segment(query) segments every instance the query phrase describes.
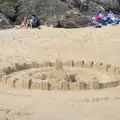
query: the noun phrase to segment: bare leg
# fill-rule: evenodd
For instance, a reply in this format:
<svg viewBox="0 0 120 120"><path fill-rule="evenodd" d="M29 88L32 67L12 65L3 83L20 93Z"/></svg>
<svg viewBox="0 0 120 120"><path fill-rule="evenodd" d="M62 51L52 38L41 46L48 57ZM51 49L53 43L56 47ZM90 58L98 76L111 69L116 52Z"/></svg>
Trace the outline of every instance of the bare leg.
<svg viewBox="0 0 120 120"><path fill-rule="evenodd" d="M30 26L32 29L32 22L30 20Z"/></svg>
<svg viewBox="0 0 120 120"><path fill-rule="evenodd" d="M19 29L25 26L23 25L19 25L21 26L16 26L17 29Z"/></svg>
<svg viewBox="0 0 120 120"><path fill-rule="evenodd" d="M28 21L25 26L26 28L30 26L31 28L31 23L32 22Z"/></svg>
<svg viewBox="0 0 120 120"><path fill-rule="evenodd" d="M16 27L18 29L19 29L25 26L25 23L24 25L23 21L21 25Z"/></svg>

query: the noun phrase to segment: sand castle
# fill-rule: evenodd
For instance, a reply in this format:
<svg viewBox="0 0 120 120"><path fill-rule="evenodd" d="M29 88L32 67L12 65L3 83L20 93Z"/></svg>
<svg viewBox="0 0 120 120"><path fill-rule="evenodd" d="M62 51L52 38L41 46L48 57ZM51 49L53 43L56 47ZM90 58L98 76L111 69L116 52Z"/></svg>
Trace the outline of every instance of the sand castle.
<svg viewBox="0 0 120 120"><path fill-rule="evenodd" d="M13 88L35 89L44 90L92 90L90 89L95 90L107 88L115 87L120 85L120 67L118 66L111 66L113 65L92 61L86 61L82 60L78 61L71 60L67 61L62 61L58 59L57 58L56 62L47 61L38 63L39 62L25 63L21 64L17 63L13 65L1 69L0 74L0 82L4 84L6 84Z"/></svg>

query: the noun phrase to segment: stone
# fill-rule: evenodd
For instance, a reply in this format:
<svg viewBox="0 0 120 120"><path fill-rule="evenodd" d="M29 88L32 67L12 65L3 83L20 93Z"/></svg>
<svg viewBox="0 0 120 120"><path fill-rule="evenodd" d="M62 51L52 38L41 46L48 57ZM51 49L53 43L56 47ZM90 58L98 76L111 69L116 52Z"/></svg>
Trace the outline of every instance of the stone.
<svg viewBox="0 0 120 120"><path fill-rule="evenodd" d="M0 29L3 29L12 28L13 26L11 22L8 17L4 15L4 14L0 12Z"/></svg>
<svg viewBox="0 0 120 120"><path fill-rule="evenodd" d="M40 20L42 25L43 24L48 25L48 26L52 25L56 27L59 20L62 28L76 28L81 27L81 22L79 22L80 19L75 20L73 16L77 16L78 19L81 14L92 16L101 11L106 14L106 10L107 11L111 10L117 13L119 13L120 11L120 1L118 0L51 0L16 0L2 0L2 2L0 5L0 10L2 14L6 17L7 17L7 21L6 19L4 24L1 24L2 28L10 27L11 25L11 21L14 22L16 21L16 24L20 24L23 19L25 16L29 19L30 19L32 14L36 14ZM90 21L88 21L87 24L88 26L90 23Z"/></svg>
<svg viewBox="0 0 120 120"><path fill-rule="evenodd" d="M0 11L6 16L13 22L15 22L17 15L17 13L14 7L13 6L9 6L6 4L0 4Z"/></svg>
<svg viewBox="0 0 120 120"><path fill-rule="evenodd" d="M42 22L46 21L52 18L53 16L58 15L65 12L67 9L68 11L68 8L66 4L58 0L51 0L53 1L49 0L26 0L28 1L24 0L19 0L17 4L17 11L20 11L18 12L17 23L20 23L24 16L28 17L29 18L30 18L32 14L36 14L38 17L39 18L41 19L41 23Z"/></svg>

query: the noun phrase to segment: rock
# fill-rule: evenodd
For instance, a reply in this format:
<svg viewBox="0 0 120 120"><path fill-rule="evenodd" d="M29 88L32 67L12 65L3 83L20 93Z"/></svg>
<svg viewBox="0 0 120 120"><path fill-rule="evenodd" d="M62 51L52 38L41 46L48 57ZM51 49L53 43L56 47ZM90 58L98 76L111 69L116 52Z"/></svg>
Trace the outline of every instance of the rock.
<svg viewBox="0 0 120 120"><path fill-rule="evenodd" d="M72 16L79 16L82 12L82 14L91 16L96 14L99 11L101 11L105 13L105 11L113 10L114 12L119 13L120 11L120 0L9 0L6 1L2 0L2 4L1 4L0 5L0 11L12 21L17 23L21 23L22 19L26 16L26 17L30 18L32 14L36 14L40 20L42 24L46 23L48 26L48 23L54 26L57 26L58 23L60 24L58 26L66 28L76 28L81 26L81 22L80 24L78 19L77 21L72 18ZM75 11L77 11L78 14L77 15ZM69 11L69 15L67 15L68 13ZM0 4L1 2L0 0ZM17 3L15 2L17 1ZM61 21L59 22L57 21Z"/></svg>
<svg viewBox="0 0 120 120"><path fill-rule="evenodd" d="M16 21L17 13L13 7L8 6L4 4L0 4L0 9L1 13L2 13L8 17L12 22L15 22Z"/></svg>
<svg viewBox="0 0 120 120"><path fill-rule="evenodd" d="M91 20L90 19L86 17L85 19L83 15L82 17L79 11L80 10L74 9L72 9L65 12L65 13L60 16L55 17L54 16L52 20L51 18L51 20L46 22L46 25L51 26L58 27L58 28L62 27L63 28L78 28L83 26L87 26L91 24ZM59 22L59 26L58 24Z"/></svg>
<svg viewBox="0 0 120 120"><path fill-rule="evenodd" d="M92 0L95 2L99 4L102 4L104 7L106 4L106 8L107 6L111 7L116 8L120 6L120 0Z"/></svg>
<svg viewBox="0 0 120 120"><path fill-rule="evenodd" d="M4 29L2 28L6 29L4 28L10 28L14 26L12 25L10 19L9 21L9 17L8 19L3 13L0 13L0 29Z"/></svg>
<svg viewBox="0 0 120 120"><path fill-rule="evenodd" d="M111 10L115 12L115 13L119 13L120 11L120 0L91 0L92 2L96 3L101 6L107 11L110 11ZM86 0L88 1L90 0L88 0Z"/></svg>
<svg viewBox="0 0 120 120"><path fill-rule="evenodd" d="M52 18L53 16L64 13L67 9L68 10L67 4L63 2L62 2L59 0L19 0L18 4L17 11L20 11L18 12L17 23L18 23L22 20L24 16L28 16L26 17L30 18L32 14L36 14L38 17L39 19L40 17L41 21L46 21Z"/></svg>
<svg viewBox="0 0 120 120"><path fill-rule="evenodd" d="M105 13L105 9L100 5L96 3L92 2L87 2L89 3L85 3L82 5L83 11L82 9L83 13L83 14L88 15L95 15L100 11L103 13Z"/></svg>
<svg viewBox="0 0 120 120"><path fill-rule="evenodd" d="M104 11L104 8L97 4L97 3L85 1L77 0L45 0L28 0L30 1L23 0L19 0L17 4L18 4L17 10L18 12L17 22L15 23L20 23L25 15L26 16L29 18L30 18L32 14L36 14L41 21L41 23L47 22L47 24L51 22L54 22L54 25L51 23L53 26L57 26L58 21L63 17L64 17L64 20L62 20L62 24L64 28L75 28L79 27L78 25L78 21L77 23L73 20L66 18L66 13L69 12L73 14L77 14L76 13L72 13L76 11L80 14L82 12L87 15L91 15L95 14L99 11Z"/></svg>

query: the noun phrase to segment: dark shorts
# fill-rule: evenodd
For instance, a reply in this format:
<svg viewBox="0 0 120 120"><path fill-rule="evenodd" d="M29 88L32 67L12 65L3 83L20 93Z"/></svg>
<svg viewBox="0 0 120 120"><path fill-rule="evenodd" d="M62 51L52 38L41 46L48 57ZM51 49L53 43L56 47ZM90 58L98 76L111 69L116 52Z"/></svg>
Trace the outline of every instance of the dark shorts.
<svg viewBox="0 0 120 120"><path fill-rule="evenodd" d="M39 27L40 25L39 21L35 22L33 22L32 25L33 28Z"/></svg>

